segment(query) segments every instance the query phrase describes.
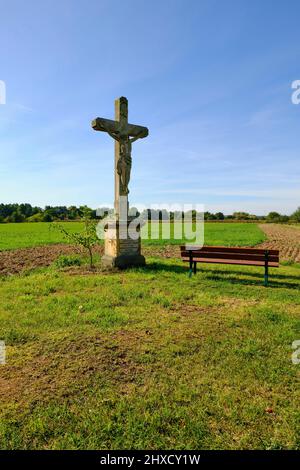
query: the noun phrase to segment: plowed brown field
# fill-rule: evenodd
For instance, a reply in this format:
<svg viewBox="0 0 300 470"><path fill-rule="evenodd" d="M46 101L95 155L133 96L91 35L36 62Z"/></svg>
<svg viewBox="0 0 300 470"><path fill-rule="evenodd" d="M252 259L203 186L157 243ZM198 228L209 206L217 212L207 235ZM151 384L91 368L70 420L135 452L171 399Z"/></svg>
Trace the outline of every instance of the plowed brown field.
<svg viewBox="0 0 300 470"><path fill-rule="evenodd" d="M75 246L64 244L55 244L51 245L31 248L18 249L5 251L0 251L0 275L12 275L24 271L40 267L48 266L54 262L60 255L68 255L80 253L80 249ZM167 258L175 257L179 257L179 250L178 246L168 246L164 247L143 247L143 253L147 256L155 256ZM96 246L93 250L101 256L103 255L103 246Z"/></svg>
<svg viewBox="0 0 300 470"><path fill-rule="evenodd" d="M0 253L0 275L8 275L17 273L39 267L48 266L56 260L61 255L69 255L78 253L78 248L74 246L63 244L52 245L30 248L2 251Z"/></svg>
<svg viewBox="0 0 300 470"><path fill-rule="evenodd" d="M272 249L280 249L280 261L289 261L300 262L300 228L289 226L277 224L261 224L260 227L264 232L267 236L268 240L257 246L261 248Z"/></svg>

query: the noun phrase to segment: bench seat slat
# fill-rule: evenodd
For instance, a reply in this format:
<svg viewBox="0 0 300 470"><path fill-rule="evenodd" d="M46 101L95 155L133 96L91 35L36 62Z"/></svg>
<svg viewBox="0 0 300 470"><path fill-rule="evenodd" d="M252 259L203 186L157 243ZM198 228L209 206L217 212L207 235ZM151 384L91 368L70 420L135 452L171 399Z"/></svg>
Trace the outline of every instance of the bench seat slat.
<svg viewBox="0 0 300 470"><path fill-rule="evenodd" d="M191 246L192 252L203 252L207 252L230 253L237 253L260 254L264 254L266 250L261 248L235 247L212 246L204 246L199 248ZM279 250L272 249L268 249L269 255L275 255L279 256ZM185 251L189 251L189 248L187 244L187 246L183 245L184 246L180 246L181 252Z"/></svg>
<svg viewBox="0 0 300 470"><path fill-rule="evenodd" d="M192 260L193 262L219 264L230 264L239 265L260 266L264 266L266 262L262 261L246 260L223 258L202 258L197 256L197 257L193 256ZM279 267L279 263L274 261L268 263L269 267ZM190 261L189 257L182 257L182 261L188 262Z"/></svg>
<svg viewBox="0 0 300 470"><path fill-rule="evenodd" d="M192 259L199 257L205 259L215 258L222 259L227 260L225 259L240 260L258 261L265 262L265 253L261 254L235 253L228 253L214 252L214 253L202 251L195 251L197 252L191 251ZM279 256L275 255L269 255L268 259L270 263L271 262L279 262ZM190 254L188 251L182 251L181 254L182 257L188 257L189 259Z"/></svg>

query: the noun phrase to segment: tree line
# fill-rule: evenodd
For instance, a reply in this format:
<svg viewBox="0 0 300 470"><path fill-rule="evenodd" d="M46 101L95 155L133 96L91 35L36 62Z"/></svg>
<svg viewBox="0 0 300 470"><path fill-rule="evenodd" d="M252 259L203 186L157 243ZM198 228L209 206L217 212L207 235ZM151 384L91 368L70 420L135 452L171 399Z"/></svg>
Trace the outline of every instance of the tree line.
<svg viewBox="0 0 300 470"><path fill-rule="evenodd" d="M0 223L42 222L63 221L70 221L81 220L84 215L89 214L89 218L93 219L102 218L112 210L108 208L102 208L98 210L90 208L87 206L46 206L43 208L26 203L19 204L15 203L11 204L6 204L0 203ZM221 212L214 213L208 212L204 212L204 219L210 221L263 221L277 223L300 223L300 206L292 215L284 215L277 212L271 212L266 216L261 216L250 214L246 212L235 212L229 216ZM183 212L169 212L166 210L159 210L149 209L145 210L140 214L136 208L131 208L129 212L133 215L140 216L146 220L181 220ZM192 218L196 220L196 211L191 211Z"/></svg>
<svg viewBox="0 0 300 470"><path fill-rule="evenodd" d="M68 207L64 206L45 206L45 208L34 206L28 203L16 204L6 204L0 203L0 223L19 222L47 222L69 220L80 220L87 211L89 212L90 218L97 218L96 211L86 206L79 206L81 207L72 206Z"/></svg>

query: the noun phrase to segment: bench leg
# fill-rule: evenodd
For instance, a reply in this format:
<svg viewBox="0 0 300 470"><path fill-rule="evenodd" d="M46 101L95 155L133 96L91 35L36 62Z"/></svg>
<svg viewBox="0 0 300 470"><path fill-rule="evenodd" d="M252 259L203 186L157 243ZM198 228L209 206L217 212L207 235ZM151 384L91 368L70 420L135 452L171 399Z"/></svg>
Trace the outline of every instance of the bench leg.
<svg viewBox="0 0 300 470"><path fill-rule="evenodd" d="M268 267L269 257L269 252L267 249L265 252L265 267L264 284L266 288L268 285L269 266Z"/></svg>
<svg viewBox="0 0 300 470"><path fill-rule="evenodd" d="M196 275L197 269L197 262L194 262L194 275Z"/></svg>
<svg viewBox="0 0 300 470"><path fill-rule="evenodd" d="M268 278L269 274L268 263L266 263L265 266L264 284L266 288L268 285Z"/></svg>
<svg viewBox="0 0 300 470"><path fill-rule="evenodd" d="M193 262L191 257L190 256L189 267L189 277L191 278L193 271Z"/></svg>

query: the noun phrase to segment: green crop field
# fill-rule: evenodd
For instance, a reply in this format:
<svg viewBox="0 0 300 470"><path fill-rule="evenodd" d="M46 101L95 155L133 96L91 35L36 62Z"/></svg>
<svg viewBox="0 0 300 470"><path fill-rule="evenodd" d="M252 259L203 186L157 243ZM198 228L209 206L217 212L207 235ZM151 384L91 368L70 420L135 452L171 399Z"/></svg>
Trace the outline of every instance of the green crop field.
<svg viewBox="0 0 300 470"><path fill-rule="evenodd" d="M52 228L56 224L43 223L19 223L14 224L0 224L0 251L12 249L39 246L56 243L64 243L66 241L60 232ZM231 224L213 223L205 222L205 244L210 245L247 246L253 246L263 241L265 237L263 233L256 224L233 223ZM184 235L179 239L174 239L174 224L163 224L163 229L167 235L169 227L170 238L163 239L162 234L162 224L157 223L153 223L151 231L147 224L143 229L144 245L153 245L178 244L185 240ZM61 224L69 231L73 232L82 230L82 223L78 222L66 222Z"/></svg>
<svg viewBox="0 0 300 470"><path fill-rule="evenodd" d="M66 242L66 241L60 232L53 229L53 224L42 222L38 223L22 223L0 224L0 250L7 250L11 249L32 247L45 245L49 244ZM61 223L71 232L81 231L82 227L82 222L69 222L67 223Z"/></svg>

